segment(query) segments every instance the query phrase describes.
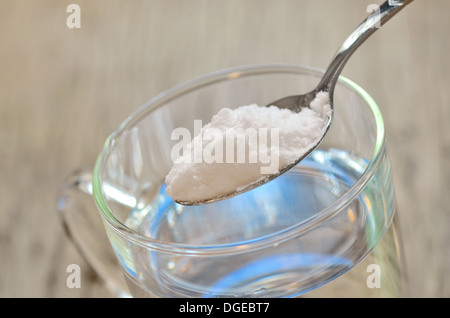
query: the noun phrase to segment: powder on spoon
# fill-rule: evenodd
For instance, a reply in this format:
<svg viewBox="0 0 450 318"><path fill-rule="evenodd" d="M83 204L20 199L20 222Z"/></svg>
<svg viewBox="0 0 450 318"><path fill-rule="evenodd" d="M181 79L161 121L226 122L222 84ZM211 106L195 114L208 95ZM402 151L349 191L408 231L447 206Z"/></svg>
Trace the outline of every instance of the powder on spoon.
<svg viewBox="0 0 450 318"><path fill-rule="evenodd" d="M325 92L319 92L310 104L310 109L304 108L299 113L273 106L268 107L253 105L242 106L235 109L224 108L211 118L211 122L203 127L198 135L185 145L182 155L174 159L174 164L166 178L166 193L177 202L196 202L209 200L238 191L267 177L278 172L288 165L296 161L312 148L322 137L331 113L329 95Z"/></svg>

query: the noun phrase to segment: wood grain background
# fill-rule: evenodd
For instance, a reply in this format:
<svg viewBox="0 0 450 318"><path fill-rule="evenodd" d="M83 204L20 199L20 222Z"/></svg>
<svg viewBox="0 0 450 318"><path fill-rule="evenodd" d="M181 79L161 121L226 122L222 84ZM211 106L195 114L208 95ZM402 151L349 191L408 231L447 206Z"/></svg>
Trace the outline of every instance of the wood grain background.
<svg viewBox="0 0 450 318"><path fill-rule="evenodd" d="M74 1L30 0L0 1L0 297L110 297L109 293L65 236L56 214L56 192L63 179L77 167L93 163L105 139L127 115L156 94L181 82L215 70L245 64L270 63L293 63L325 68L335 51L346 37L367 14L365 8L375 0L132 0L80 0ZM408 294L417 297L450 297L450 265L450 134L448 130L450 115L449 11L450 0L416 0L374 35L354 54L343 73L368 91L380 105L386 124L388 145L392 162L401 231L410 285ZM66 287L67 264L80 264L83 273L82 289L70 289ZM66 8L72 2L81 6L81 29L68 29Z"/></svg>

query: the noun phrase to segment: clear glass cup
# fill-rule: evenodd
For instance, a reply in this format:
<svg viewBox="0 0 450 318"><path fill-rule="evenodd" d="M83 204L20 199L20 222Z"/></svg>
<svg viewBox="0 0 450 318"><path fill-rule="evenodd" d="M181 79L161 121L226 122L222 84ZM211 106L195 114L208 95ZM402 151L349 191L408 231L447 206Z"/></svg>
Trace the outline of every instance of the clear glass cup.
<svg viewBox="0 0 450 318"><path fill-rule="evenodd" d="M223 107L235 107L251 104L265 105L282 97L309 91L318 83L324 71L296 65L254 65L219 71L182 84L156 96L136 111L108 138L92 172L85 169L73 174L63 186L58 204L65 227L82 253L117 296L154 297L395 297L403 295L404 279L402 275L401 252L395 219L395 204L382 116L374 100L360 87L342 76L334 91L335 115L332 126L320 146L291 171L263 186L231 199L198 207L185 207L174 203L165 193L164 179L172 165L171 152L176 141L170 139L174 128L184 127L194 131L194 120L202 120L204 125ZM94 212L92 196L100 214Z"/></svg>

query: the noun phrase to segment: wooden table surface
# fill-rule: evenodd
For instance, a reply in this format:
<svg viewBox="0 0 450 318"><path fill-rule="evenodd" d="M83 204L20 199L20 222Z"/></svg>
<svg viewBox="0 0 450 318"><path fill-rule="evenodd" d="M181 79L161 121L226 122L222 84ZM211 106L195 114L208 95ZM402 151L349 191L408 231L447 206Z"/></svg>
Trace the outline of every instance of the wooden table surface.
<svg viewBox="0 0 450 318"><path fill-rule="evenodd" d="M92 164L109 133L115 129L127 115L154 95L184 81L212 71L238 65L265 63L292 63L324 68L344 39L367 14L366 9L375 0L276 0L139 0L3 1L0 6L0 297L107 297L111 296L65 235L56 213L56 193L59 185L69 173L78 167ZM344 69L343 74L358 83L370 93L378 103L384 116L398 206L398 213L410 286L407 294L418 297L450 297L450 276L447 271L450 260L450 133L447 128L450 117L450 64L448 60L450 45L449 0L424 1L416 0L374 35L357 51ZM80 264L83 275L82 288L70 290L66 285L68 264ZM66 7L73 2L81 7L81 29L68 29Z"/></svg>

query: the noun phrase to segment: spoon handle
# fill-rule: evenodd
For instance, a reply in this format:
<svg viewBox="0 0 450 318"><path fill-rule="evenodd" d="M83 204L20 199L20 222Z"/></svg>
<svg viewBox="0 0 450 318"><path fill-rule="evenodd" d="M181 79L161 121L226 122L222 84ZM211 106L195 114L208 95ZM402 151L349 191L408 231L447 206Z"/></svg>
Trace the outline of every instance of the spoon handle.
<svg viewBox="0 0 450 318"><path fill-rule="evenodd" d="M340 74L343 68L350 57L357 48L371 35L397 13L403 9L408 4L414 0L388 0L380 6L374 5L374 10L350 35L339 49L332 60L327 70L318 86L318 90L324 90L332 92Z"/></svg>

